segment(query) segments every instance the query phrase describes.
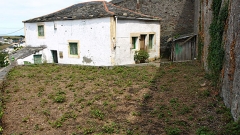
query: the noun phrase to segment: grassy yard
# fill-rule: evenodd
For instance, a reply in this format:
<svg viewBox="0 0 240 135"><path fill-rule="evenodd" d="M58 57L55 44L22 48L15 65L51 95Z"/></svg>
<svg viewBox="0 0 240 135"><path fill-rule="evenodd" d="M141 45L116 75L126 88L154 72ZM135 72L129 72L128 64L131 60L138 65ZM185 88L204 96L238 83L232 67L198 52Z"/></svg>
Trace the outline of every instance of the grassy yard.
<svg viewBox="0 0 240 135"><path fill-rule="evenodd" d="M22 134L31 135L35 134L40 135L54 135L85 135L89 134L96 135L114 134L127 135L191 135L195 134L200 135L223 134L226 130L223 127L228 123L232 121L229 110L225 108L218 91L213 89L199 63L195 62L162 64L159 69L153 66L133 67L115 67L110 69L106 68L64 65L54 65L50 64L23 66L15 67L8 75L3 94L4 106L4 114L2 120L4 129L2 134L11 134L18 135Z"/></svg>

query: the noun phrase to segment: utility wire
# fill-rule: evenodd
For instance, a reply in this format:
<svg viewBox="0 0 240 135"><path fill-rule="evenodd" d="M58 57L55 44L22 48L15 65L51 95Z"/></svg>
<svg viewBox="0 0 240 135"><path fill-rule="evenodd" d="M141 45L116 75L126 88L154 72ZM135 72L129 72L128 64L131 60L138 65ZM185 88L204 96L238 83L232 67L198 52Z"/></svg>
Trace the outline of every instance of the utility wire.
<svg viewBox="0 0 240 135"><path fill-rule="evenodd" d="M23 29L24 29L24 27L16 31L10 33L4 34L0 34L3 35L7 35L15 33Z"/></svg>
<svg viewBox="0 0 240 135"><path fill-rule="evenodd" d="M0 27L0 29L20 29L18 28L12 28Z"/></svg>

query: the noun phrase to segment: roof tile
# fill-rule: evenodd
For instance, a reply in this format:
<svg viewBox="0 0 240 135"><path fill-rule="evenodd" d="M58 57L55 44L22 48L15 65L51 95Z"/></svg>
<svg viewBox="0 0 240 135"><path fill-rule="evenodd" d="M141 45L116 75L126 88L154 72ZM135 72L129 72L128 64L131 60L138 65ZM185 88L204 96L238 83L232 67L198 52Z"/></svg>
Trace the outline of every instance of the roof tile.
<svg viewBox="0 0 240 135"><path fill-rule="evenodd" d="M150 19L161 20L161 18L150 16L146 15L126 9L104 1L94 1L92 2L88 2L76 4L56 12L50 14L35 18L29 20L23 21L24 23L39 22L49 21L66 20L89 19L94 18L108 17L115 16L120 16L128 18L140 19Z"/></svg>

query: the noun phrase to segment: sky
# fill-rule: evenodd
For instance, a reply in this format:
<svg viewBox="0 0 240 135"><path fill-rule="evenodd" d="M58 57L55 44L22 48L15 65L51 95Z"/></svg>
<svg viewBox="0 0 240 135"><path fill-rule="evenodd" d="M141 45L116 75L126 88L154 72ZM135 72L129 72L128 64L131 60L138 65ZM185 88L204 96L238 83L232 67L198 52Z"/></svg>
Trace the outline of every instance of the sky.
<svg viewBox="0 0 240 135"><path fill-rule="evenodd" d="M24 35L24 24L21 22L30 19L48 14L57 11L75 4L88 1L93 1L91 0L0 0L0 35ZM107 0L105 1L109 1L111 0Z"/></svg>

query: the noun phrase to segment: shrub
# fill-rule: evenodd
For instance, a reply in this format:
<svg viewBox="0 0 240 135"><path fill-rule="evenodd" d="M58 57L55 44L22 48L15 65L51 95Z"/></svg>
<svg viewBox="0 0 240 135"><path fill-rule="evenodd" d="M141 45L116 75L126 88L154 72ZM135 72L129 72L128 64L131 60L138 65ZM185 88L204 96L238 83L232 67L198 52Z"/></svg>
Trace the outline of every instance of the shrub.
<svg viewBox="0 0 240 135"><path fill-rule="evenodd" d="M139 50L141 51L136 51L134 56L134 60L137 62L143 63L147 61L146 60L150 57L149 56L148 52L144 50Z"/></svg>
<svg viewBox="0 0 240 135"><path fill-rule="evenodd" d="M4 67L8 65L9 63L7 59L7 54L5 53L0 53L0 67Z"/></svg>

